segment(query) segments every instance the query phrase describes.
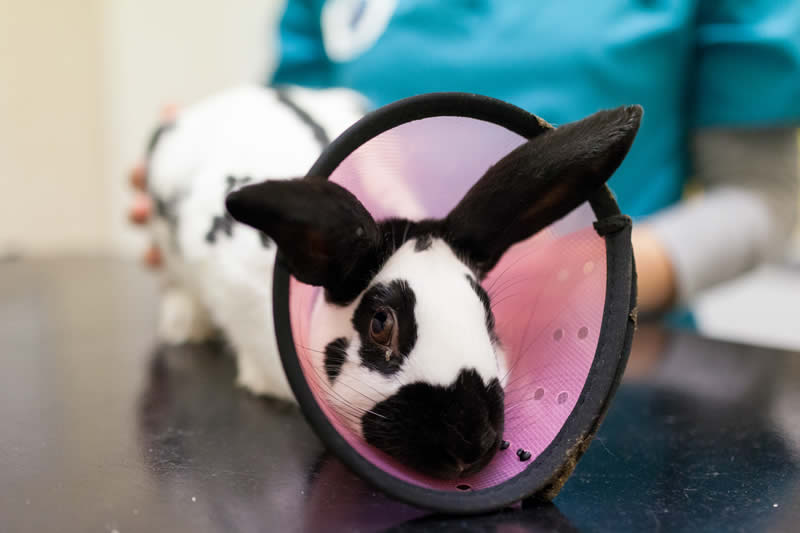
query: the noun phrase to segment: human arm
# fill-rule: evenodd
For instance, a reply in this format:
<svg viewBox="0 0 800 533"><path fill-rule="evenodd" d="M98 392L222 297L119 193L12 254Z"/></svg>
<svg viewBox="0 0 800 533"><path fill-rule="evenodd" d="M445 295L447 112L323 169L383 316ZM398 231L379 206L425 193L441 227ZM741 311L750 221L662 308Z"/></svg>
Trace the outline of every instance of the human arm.
<svg viewBox="0 0 800 533"><path fill-rule="evenodd" d="M773 128L725 128L701 130L691 139L696 178L705 187L702 194L648 218L634 230L633 240L639 274L639 293L640 307L647 311L663 309L673 304L687 301L703 289L732 278L780 254L783 250L797 218L798 176L798 154L797 133L792 127Z"/></svg>

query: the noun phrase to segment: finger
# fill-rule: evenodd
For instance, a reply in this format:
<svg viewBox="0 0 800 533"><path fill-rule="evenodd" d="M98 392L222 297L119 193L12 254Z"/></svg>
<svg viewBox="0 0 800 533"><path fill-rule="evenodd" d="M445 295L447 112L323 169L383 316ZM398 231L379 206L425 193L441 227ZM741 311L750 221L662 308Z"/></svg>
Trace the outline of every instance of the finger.
<svg viewBox="0 0 800 533"><path fill-rule="evenodd" d="M153 211L153 203L151 197L143 193L138 193L135 197L132 205L129 211L129 217L132 222L138 224L143 224L147 222L151 216Z"/></svg>
<svg viewBox="0 0 800 533"><path fill-rule="evenodd" d="M164 105L161 109L160 114L160 118L162 122L169 122L174 121L177 115L179 105L172 103Z"/></svg>
<svg viewBox="0 0 800 533"><path fill-rule="evenodd" d="M155 245L151 245L146 252L143 259L145 263L148 267L154 268L158 268L162 266L163 262L163 257L161 251L159 247Z"/></svg>
<svg viewBox="0 0 800 533"><path fill-rule="evenodd" d="M130 175L130 181L133 187L138 190L143 191L146 189L147 181L147 172L145 164L142 162L140 162L131 170Z"/></svg>

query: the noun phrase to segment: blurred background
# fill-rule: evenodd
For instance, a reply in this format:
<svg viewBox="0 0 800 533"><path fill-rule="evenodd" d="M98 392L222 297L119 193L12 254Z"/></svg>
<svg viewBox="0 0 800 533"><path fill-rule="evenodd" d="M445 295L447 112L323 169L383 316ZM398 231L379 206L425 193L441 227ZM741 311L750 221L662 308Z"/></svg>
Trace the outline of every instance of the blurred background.
<svg viewBox="0 0 800 533"><path fill-rule="evenodd" d="M264 81L275 66L274 32L285 2L281 0L239 0L235 2L191 2L187 0L64 0L45 2L0 0L0 182L4 199L0 213L0 262L31 257L94 255L137 259L145 246L145 236L127 222L126 211L131 198L126 173L142 154L144 144L164 103L187 105L215 92L239 83ZM800 347L800 328L796 327L800 304L800 231L781 260L704 293L692 303L702 332L714 336L785 347Z"/></svg>
<svg viewBox="0 0 800 533"><path fill-rule="evenodd" d="M0 215L0 256L49 256L61 254L110 254L132 257L143 253L144 236L127 222L126 213L130 195L126 174L141 156L147 138L157 121L160 108L169 103L185 105L235 84L265 80L273 63L273 38L267 33L274 25L283 1L247 0L197 3L186 0L72 0L41 2L0 0L0 181L6 200Z"/></svg>

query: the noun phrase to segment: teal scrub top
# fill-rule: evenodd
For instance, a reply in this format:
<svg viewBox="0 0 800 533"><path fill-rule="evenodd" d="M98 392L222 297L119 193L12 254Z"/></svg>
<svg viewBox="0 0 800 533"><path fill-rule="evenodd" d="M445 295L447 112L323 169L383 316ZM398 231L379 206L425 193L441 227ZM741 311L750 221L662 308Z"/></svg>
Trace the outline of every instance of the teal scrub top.
<svg viewBox="0 0 800 533"><path fill-rule="evenodd" d="M554 0L289 0L279 26L278 65L272 81L316 87L344 86L360 91L378 106L415 94L438 91L464 91L492 96L516 104L556 125L575 120L604 108L637 103L646 109L640 132L630 154L610 182L624 212L638 218L678 201L691 171L687 138L693 128L793 125L800 122L800 0Z"/></svg>

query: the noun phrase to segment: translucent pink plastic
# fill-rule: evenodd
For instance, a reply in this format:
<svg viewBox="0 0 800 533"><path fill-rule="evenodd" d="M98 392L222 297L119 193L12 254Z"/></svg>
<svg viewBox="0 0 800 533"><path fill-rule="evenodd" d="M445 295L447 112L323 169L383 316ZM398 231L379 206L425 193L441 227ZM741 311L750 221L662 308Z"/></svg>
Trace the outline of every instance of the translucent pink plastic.
<svg viewBox="0 0 800 533"><path fill-rule="evenodd" d="M576 404L587 377L596 350L604 308L606 276L605 243L590 226L594 218L587 204L567 217L509 250L483 284L491 297L499 337L506 350L510 372L503 382L506 394L506 427L504 438L510 442L510 448L499 451L489 466L471 478L447 482L426 477L402 466L370 446L346 428L325 402L320 376L311 367L310 349L322 349L308 345L312 308L321 291L292 279L290 283L290 311L293 337L304 373L320 406L340 433L360 454L385 471L408 482L439 490L477 490L502 483L524 470L552 442ZM394 215L411 218L444 216L489 167L525 140L509 130L489 122L463 117L434 117L407 123L373 138L347 157L330 177L355 194L377 220ZM532 453L529 461L521 461L515 452L521 448Z"/></svg>

